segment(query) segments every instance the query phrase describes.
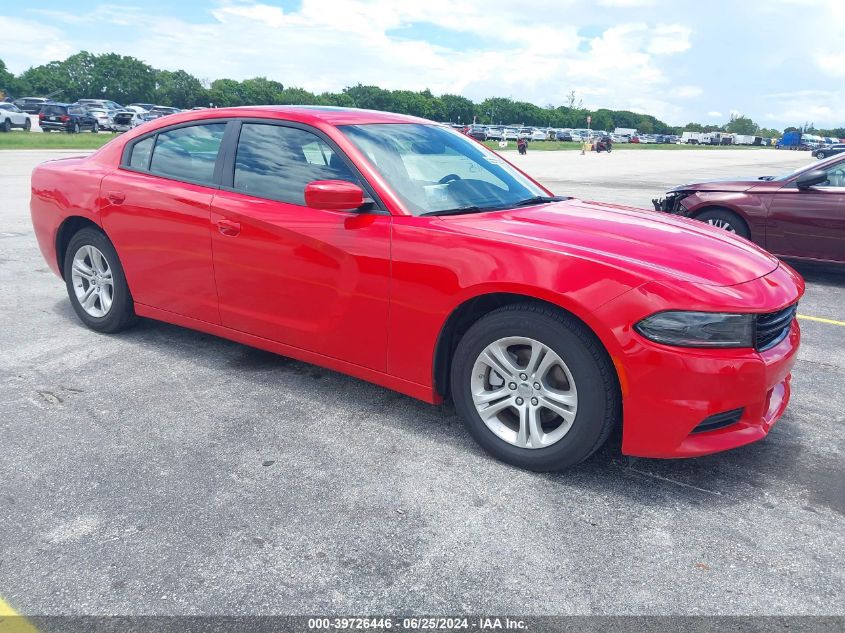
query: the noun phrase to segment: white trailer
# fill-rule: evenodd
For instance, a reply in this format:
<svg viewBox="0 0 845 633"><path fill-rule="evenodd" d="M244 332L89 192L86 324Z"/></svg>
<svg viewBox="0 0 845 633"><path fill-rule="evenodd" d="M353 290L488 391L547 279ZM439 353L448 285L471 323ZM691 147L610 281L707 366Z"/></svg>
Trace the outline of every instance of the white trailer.
<svg viewBox="0 0 845 633"><path fill-rule="evenodd" d="M616 127L613 132L613 134L623 136L629 136L627 137L637 136L637 130L634 128L626 128Z"/></svg>
<svg viewBox="0 0 845 633"><path fill-rule="evenodd" d="M746 135L734 134L734 144L741 145L755 145L755 135Z"/></svg>
<svg viewBox="0 0 845 633"><path fill-rule="evenodd" d="M701 138L703 134L699 132L695 132L683 131L681 138L681 142L685 144L698 144L702 142Z"/></svg>

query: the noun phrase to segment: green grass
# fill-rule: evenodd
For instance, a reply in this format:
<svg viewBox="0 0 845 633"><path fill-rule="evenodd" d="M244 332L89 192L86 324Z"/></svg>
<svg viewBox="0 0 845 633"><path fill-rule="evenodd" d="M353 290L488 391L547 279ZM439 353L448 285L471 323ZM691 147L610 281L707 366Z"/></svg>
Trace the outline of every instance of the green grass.
<svg viewBox="0 0 845 633"><path fill-rule="evenodd" d="M77 134L71 134L63 132L52 132L48 133L36 132L25 132L14 130L8 133L0 133L0 150L13 149L31 149L35 150L50 149L90 150L99 148L118 135L111 133L101 133L95 134L88 132L81 132Z"/></svg>
<svg viewBox="0 0 845 633"><path fill-rule="evenodd" d="M763 149L761 146L719 146L676 144L648 144L614 143L613 150L660 150L683 151L705 151L718 149L741 150ZM533 141L528 144L529 151L580 151L582 143L572 142L548 141ZM484 141L486 146L497 151L517 150L516 142L509 140L507 148L500 148L497 141Z"/></svg>

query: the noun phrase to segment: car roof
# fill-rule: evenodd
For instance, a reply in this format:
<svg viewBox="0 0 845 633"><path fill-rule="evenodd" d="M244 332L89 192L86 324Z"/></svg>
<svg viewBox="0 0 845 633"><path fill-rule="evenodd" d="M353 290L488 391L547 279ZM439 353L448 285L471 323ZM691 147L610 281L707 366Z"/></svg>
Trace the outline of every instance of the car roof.
<svg viewBox="0 0 845 633"><path fill-rule="evenodd" d="M247 106L185 111L168 116L168 125L178 121L186 122L211 118L255 116L259 118L274 118L290 120L307 124L325 123L333 126L342 125L384 123L418 123L433 124L433 121L407 115L363 109L327 106L290 106L275 105L271 106Z"/></svg>

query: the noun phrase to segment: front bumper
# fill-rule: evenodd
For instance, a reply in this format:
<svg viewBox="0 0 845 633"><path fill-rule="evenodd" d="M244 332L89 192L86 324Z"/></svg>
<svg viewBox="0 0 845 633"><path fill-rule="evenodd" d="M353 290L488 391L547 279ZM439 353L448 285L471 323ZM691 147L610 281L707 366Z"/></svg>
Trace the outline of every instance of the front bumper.
<svg viewBox="0 0 845 633"><path fill-rule="evenodd" d="M623 431L622 452L627 455L654 458L682 458L699 456L735 448L764 438L786 409L790 396L791 371L800 346L800 326L794 318L786 337L772 348L761 351L750 348L718 349L684 348L655 343L638 334L630 324L614 328L615 337L620 346L612 355L623 396ZM728 303L709 305L712 311L749 311L749 304L759 306L758 313L772 312L795 303L803 292L803 284L798 275L782 264L778 269L759 279L730 287ZM676 309L686 307L684 302L697 301L689 309L706 309L708 303L726 288L718 287L705 288L695 300L672 295L672 291L655 286L654 293L633 291L648 301L647 313L653 313L655 303L673 302L666 307ZM730 424L709 430L700 427L715 415L742 410ZM604 319L612 318L611 313L628 312L629 306L613 305L620 301L631 301L624 296L601 308L598 315Z"/></svg>

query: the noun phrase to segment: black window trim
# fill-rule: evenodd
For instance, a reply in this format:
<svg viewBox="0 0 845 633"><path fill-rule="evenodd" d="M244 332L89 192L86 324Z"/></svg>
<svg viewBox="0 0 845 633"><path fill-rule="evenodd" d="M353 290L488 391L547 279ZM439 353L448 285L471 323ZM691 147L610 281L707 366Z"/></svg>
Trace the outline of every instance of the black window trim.
<svg viewBox="0 0 845 633"><path fill-rule="evenodd" d="M391 215L382 201L360 170L354 163L329 136L322 131L312 126L298 122L281 119L267 118L244 117L235 119L232 133L224 142L225 146L221 148L221 155L224 155L224 164L221 176L219 189L225 191L305 208L306 206L278 198L257 195L233 187L236 152L243 123L270 125L297 129L314 134L330 148L346 165L359 182L366 195L372 201L372 205L360 212L377 215Z"/></svg>
<svg viewBox="0 0 845 633"><path fill-rule="evenodd" d="M194 120L162 127L137 137L126 143L123 149L119 169L134 172L238 194L306 208L306 206L275 198L260 196L237 189L233 187L236 151L243 123L252 123L299 129L313 134L328 145L344 162L350 170L358 179L366 195L372 202L372 206L361 212L377 215L391 215L386 206L358 167L327 134L315 127L295 121L273 118L249 117L220 117ZM151 172L150 166L158 135L172 130L199 125L208 125L226 123L223 139L220 146L213 173L212 183L176 178ZM150 137L154 139L145 169L131 167L129 163L134 146Z"/></svg>

